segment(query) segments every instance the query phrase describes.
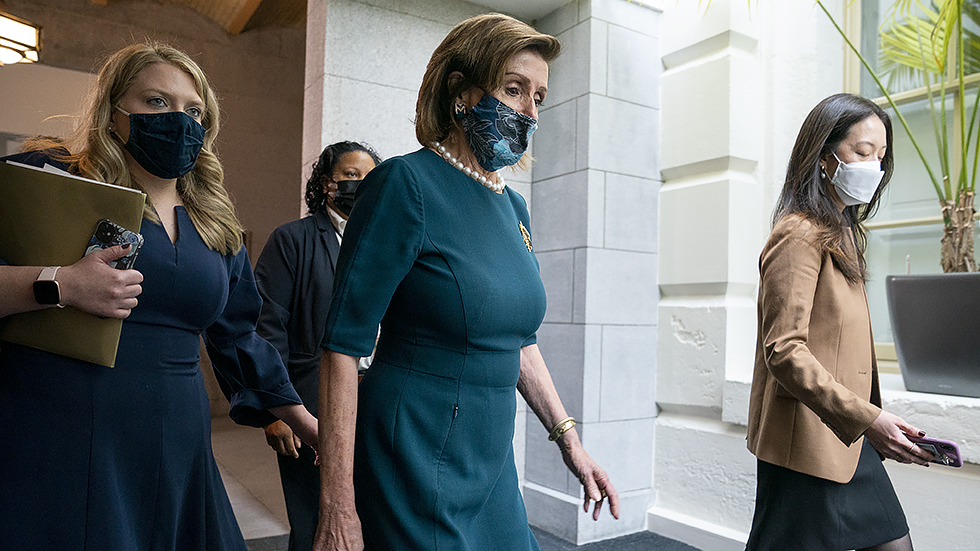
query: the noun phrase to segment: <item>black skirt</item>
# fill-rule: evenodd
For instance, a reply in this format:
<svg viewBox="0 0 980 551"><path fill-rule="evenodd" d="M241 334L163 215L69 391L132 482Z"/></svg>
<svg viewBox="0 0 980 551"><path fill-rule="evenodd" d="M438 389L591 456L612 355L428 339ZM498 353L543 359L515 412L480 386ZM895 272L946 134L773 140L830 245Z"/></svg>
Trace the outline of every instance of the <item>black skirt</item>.
<svg viewBox="0 0 980 551"><path fill-rule="evenodd" d="M755 512L746 551L843 551L864 548L898 539L906 535L909 531L904 513L879 456L865 438L855 475L850 482L843 484L805 474L758 460L758 476Z"/></svg>

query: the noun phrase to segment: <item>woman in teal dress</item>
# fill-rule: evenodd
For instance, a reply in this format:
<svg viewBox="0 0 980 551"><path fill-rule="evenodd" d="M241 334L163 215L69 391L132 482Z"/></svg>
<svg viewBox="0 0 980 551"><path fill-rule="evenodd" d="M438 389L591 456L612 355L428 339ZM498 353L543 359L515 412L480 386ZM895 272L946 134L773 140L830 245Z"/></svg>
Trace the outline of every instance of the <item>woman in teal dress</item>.
<svg viewBox="0 0 980 551"><path fill-rule="evenodd" d="M320 443L330 461L322 461L320 522L315 550L537 550L520 493L512 446L517 388L558 445L566 464L584 485L585 511L594 500L593 518L597 519L604 500L618 519L618 496L606 473L585 452L559 398L534 338L545 312L545 294L531 242L528 213L522 196L505 186L498 169L521 163L547 89L548 64L561 50L557 40L511 18L495 14L471 18L455 27L433 54L424 77L417 106L416 133L423 149L380 164L361 184L345 232L323 347L320 399ZM371 353L379 321L382 330L373 365L357 390L357 358Z"/></svg>

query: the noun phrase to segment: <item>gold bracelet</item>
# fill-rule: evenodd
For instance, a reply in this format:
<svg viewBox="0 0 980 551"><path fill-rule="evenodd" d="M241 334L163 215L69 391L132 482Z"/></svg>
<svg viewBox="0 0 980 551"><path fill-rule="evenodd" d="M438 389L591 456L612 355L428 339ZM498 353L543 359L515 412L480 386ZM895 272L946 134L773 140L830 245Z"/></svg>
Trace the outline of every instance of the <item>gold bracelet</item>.
<svg viewBox="0 0 980 551"><path fill-rule="evenodd" d="M550 432L549 437L549 441L555 441L563 435L563 434L576 425L576 421L573 417L569 416L557 423Z"/></svg>

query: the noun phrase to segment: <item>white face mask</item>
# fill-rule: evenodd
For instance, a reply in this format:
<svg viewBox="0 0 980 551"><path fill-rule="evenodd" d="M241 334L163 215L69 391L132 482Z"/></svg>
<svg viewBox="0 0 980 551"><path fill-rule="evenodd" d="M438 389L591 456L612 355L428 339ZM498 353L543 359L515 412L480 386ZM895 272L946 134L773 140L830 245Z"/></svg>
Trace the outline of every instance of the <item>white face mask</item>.
<svg viewBox="0 0 980 551"><path fill-rule="evenodd" d="M838 160L838 166L831 179L841 200L848 206L870 203L884 175L880 167L880 161L871 161L844 163L834 153L834 157Z"/></svg>

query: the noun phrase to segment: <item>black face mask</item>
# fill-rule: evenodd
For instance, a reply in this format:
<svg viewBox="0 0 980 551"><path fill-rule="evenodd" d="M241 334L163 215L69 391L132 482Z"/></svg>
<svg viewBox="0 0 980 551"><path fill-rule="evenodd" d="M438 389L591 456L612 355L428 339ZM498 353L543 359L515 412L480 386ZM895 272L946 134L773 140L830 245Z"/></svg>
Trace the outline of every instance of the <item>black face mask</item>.
<svg viewBox="0 0 980 551"><path fill-rule="evenodd" d="M151 113L128 113L117 106L118 109L129 117L130 131L128 140L124 146L142 168L151 174L160 178L171 179L185 175L193 169L202 147L205 134L205 128L188 114L181 112Z"/></svg>
<svg viewBox="0 0 980 551"><path fill-rule="evenodd" d="M355 192L362 180L345 180L336 182L338 188L333 199L334 204L345 216L349 216L354 203Z"/></svg>

